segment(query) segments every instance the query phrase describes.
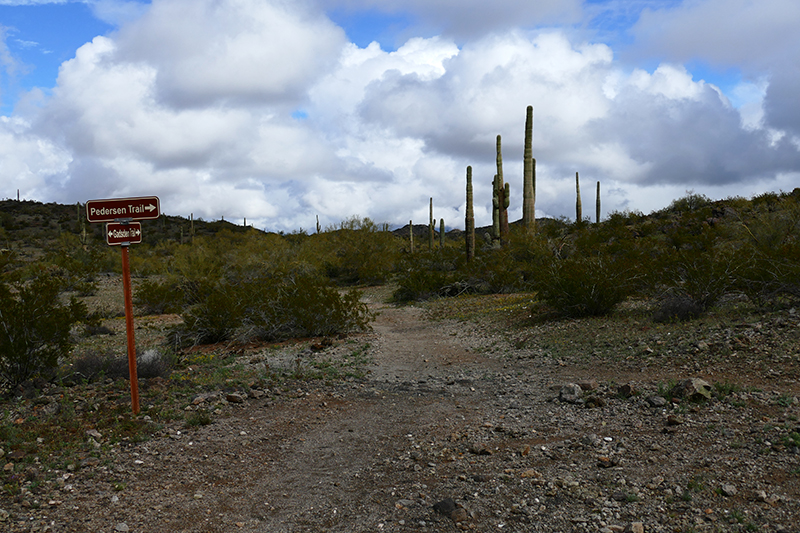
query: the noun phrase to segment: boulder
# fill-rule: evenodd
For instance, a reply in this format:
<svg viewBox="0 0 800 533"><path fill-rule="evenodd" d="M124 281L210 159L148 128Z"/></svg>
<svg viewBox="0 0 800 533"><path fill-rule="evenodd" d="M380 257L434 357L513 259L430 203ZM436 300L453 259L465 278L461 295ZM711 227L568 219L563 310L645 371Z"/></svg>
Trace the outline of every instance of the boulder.
<svg viewBox="0 0 800 533"><path fill-rule="evenodd" d="M671 394L672 396L692 401L700 401L706 399L711 399L712 389L711 385L707 382L698 378L690 378L680 382L672 389Z"/></svg>

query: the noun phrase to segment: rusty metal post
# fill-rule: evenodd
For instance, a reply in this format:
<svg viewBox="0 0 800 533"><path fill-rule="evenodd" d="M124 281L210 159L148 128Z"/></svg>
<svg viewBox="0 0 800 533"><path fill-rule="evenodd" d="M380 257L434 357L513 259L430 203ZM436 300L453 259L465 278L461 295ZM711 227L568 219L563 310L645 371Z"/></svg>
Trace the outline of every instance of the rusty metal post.
<svg viewBox="0 0 800 533"><path fill-rule="evenodd" d="M139 399L136 355L134 333L132 294L128 253L128 244L124 243L121 246L124 294L128 356L132 409L134 414L138 415L140 410Z"/></svg>

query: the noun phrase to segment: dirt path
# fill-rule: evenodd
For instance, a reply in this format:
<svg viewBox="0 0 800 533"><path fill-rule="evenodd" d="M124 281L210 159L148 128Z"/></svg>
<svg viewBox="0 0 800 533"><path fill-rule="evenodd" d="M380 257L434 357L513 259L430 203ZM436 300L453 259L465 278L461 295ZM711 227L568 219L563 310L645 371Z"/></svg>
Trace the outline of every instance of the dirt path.
<svg viewBox="0 0 800 533"><path fill-rule="evenodd" d="M764 531L795 531L800 519L798 484L800 452L787 441L783 445L765 424L797 424L798 404L776 405L768 393L742 393L732 402L717 401L689 409L651 406L646 398L656 392L648 381L632 382L643 394L631 399L620 398L614 382L591 383L593 368L575 367L512 350L498 356L484 349L489 341L467 333L459 323L430 321L419 308L382 306L372 333L364 336L373 363L365 380L298 385L297 389L272 388L253 392L244 403L223 403L212 425L189 429L177 423L149 442L114 449L108 461L66 474L58 501L15 511L11 531L144 532L458 531L582 531L618 532L643 526L645 531L745 531L750 524ZM586 391L576 403L557 400L562 384L586 380Z"/></svg>

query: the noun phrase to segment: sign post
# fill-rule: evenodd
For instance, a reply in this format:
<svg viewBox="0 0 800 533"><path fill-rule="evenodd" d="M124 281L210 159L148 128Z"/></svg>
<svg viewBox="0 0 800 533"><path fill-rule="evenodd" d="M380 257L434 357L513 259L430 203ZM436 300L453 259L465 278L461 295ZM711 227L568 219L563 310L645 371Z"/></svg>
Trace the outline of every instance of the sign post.
<svg viewBox="0 0 800 533"><path fill-rule="evenodd" d="M128 357L131 393L132 410L137 416L140 412L136 355L135 346L132 295L128 249L130 244L141 243L142 239L141 224L136 221L156 219L160 216L160 203L158 197L148 197L96 200L87 201L86 206L87 221L94 223L107 222L106 231L106 241L108 245L119 245L121 249Z"/></svg>

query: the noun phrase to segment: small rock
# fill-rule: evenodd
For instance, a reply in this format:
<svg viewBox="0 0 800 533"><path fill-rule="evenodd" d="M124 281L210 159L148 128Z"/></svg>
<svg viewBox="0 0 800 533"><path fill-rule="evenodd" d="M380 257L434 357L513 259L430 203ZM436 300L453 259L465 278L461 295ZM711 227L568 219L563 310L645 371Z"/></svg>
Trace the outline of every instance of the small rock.
<svg viewBox="0 0 800 533"><path fill-rule="evenodd" d="M492 453L491 449L484 443L475 443L470 446L469 451L476 455L491 455Z"/></svg>
<svg viewBox="0 0 800 533"><path fill-rule="evenodd" d="M396 502L395 506L398 510L399 509L409 508L413 506L417 503L412 500L406 499L401 499Z"/></svg>
<svg viewBox="0 0 800 533"><path fill-rule="evenodd" d="M123 533L126 532L130 531L129 527L126 523L122 522L122 523L117 524L115 528L115 531Z"/></svg>
<svg viewBox="0 0 800 533"><path fill-rule="evenodd" d="M724 496L729 497L735 496L737 493L737 491L734 485L730 484L723 484L721 487L721 492Z"/></svg>
<svg viewBox="0 0 800 533"><path fill-rule="evenodd" d="M4 522L8 520L10 516L9 512L3 509L0 509L0 522Z"/></svg>
<svg viewBox="0 0 800 533"><path fill-rule="evenodd" d="M434 504L432 507L434 511L445 516L450 517L457 507L455 501L451 498L447 498Z"/></svg>
<svg viewBox="0 0 800 533"><path fill-rule="evenodd" d="M667 418L666 423L668 426L674 426L682 424L684 422L683 417L674 414L670 414Z"/></svg>
<svg viewBox="0 0 800 533"><path fill-rule="evenodd" d="M649 406L653 407L658 408L666 406L668 402L664 397L656 395L646 397L646 401Z"/></svg>
<svg viewBox="0 0 800 533"><path fill-rule="evenodd" d="M87 435L94 438L95 439L102 439L102 434L98 431L95 429L91 429L86 431Z"/></svg>
<svg viewBox="0 0 800 533"><path fill-rule="evenodd" d="M629 398L638 393L633 384L628 383L623 385L619 387L617 391L618 395L624 398Z"/></svg>
<svg viewBox="0 0 800 533"><path fill-rule="evenodd" d="M598 389L598 382L594 379L587 380L582 380L577 383L583 391L592 391Z"/></svg>
<svg viewBox="0 0 800 533"><path fill-rule="evenodd" d="M642 522L632 522L627 525L623 531L623 533L644 533L644 527Z"/></svg>
<svg viewBox="0 0 800 533"><path fill-rule="evenodd" d="M559 400L569 403L582 403L582 398L583 390L578 384L572 383L568 383L563 386L560 390L559 395Z"/></svg>
<svg viewBox="0 0 800 533"><path fill-rule="evenodd" d="M463 522L467 521L469 519L469 515L466 509L462 508L455 508L450 515L451 520L456 523Z"/></svg>
<svg viewBox="0 0 800 533"><path fill-rule="evenodd" d="M585 399L584 405L588 408L594 408L605 407L606 403L604 399L598 396L592 395Z"/></svg>
<svg viewBox="0 0 800 533"><path fill-rule="evenodd" d="M676 397L686 399L692 401L698 401L711 398L712 388L708 382L698 378L690 378L680 382L672 389L671 394Z"/></svg>
<svg viewBox="0 0 800 533"><path fill-rule="evenodd" d="M755 499L760 502L765 502L767 499L767 495L765 491L761 490L758 490L755 495Z"/></svg>
<svg viewBox="0 0 800 533"><path fill-rule="evenodd" d="M226 400L230 403L234 403L239 404L243 403L247 398L247 393L236 392L234 393L230 393L226 395Z"/></svg>
<svg viewBox="0 0 800 533"><path fill-rule="evenodd" d="M616 462L613 458L606 456L602 456L598 458L598 466L602 468L609 468L617 465L617 460Z"/></svg>

